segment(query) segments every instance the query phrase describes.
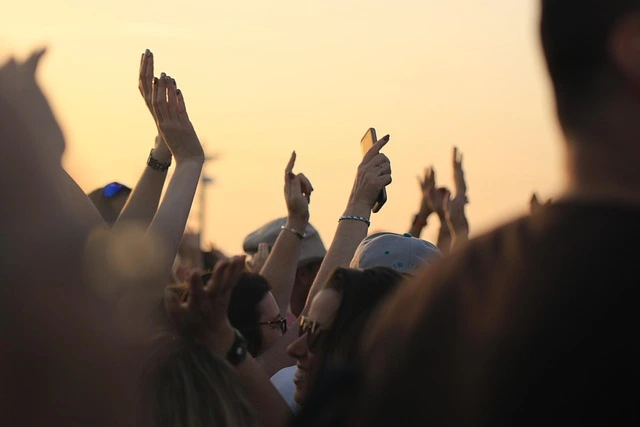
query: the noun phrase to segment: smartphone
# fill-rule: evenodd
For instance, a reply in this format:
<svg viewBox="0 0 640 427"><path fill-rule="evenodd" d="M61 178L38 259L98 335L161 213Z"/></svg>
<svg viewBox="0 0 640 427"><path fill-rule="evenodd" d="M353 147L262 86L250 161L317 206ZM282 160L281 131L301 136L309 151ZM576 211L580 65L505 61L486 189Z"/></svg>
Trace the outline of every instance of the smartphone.
<svg viewBox="0 0 640 427"><path fill-rule="evenodd" d="M361 145L362 153L363 157L371 148L377 141L377 137L376 132L374 128L369 128L361 140ZM386 188L383 188L380 193L376 202L373 207L372 212L376 213L380 210L387 201L387 197Z"/></svg>

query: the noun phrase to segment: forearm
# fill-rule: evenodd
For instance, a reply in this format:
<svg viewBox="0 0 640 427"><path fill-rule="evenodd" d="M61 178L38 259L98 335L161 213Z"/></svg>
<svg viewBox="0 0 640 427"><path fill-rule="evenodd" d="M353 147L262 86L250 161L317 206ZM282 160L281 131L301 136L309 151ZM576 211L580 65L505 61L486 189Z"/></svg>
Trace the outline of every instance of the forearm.
<svg viewBox="0 0 640 427"><path fill-rule="evenodd" d="M345 220L339 222L334 238L327 252L315 279L310 289L306 304L302 314L307 314L311 302L315 296L337 267L348 267L358 246L367 235L368 231L368 226L364 221L356 220ZM369 219L371 214L371 208L365 205L349 204L344 212L344 216L357 216Z"/></svg>
<svg viewBox="0 0 640 427"><path fill-rule="evenodd" d="M147 229L157 211L164 184L168 173L156 170L146 166L138 182L128 200L114 227L117 227L118 223L123 222L135 221L141 224ZM156 147L153 152L153 157L160 162L167 163L171 160L171 154L164 144Z"/></svg>
<svg viewBox="0 0 640 427"><path fill-rule="evenodd" d="M160 290L165 286L164 279L168 278L183 235L201 173L203 162L199 160L191 160L176 164L175 171L163 200L147 231L147 237L156 245L162 248L158 253L158 279L162 280L158 285Z"/></svg>
<svg viewBox="0 0 640 427"><path fill-rule="evenodd" d="M417 214L413 217L413 221L411 226L409 232L413 237L420 238L423 229L427 226L427 222L428 218L432 212L427 208L421 205L420 209Z"/></svg>
<svg viewBox="0 0 640 427"><path fill-rule="evenodd" d="M446 254L450 252L451 246L452 237L450 228L448 223L445 217L444 213L437 213L440 220L440 227L438 235L437 244L438 247L443 254Z"/></svg>
<svg viewBox="0 0 640 427"><path fill-rule="evenodd" d="M282 313L286 313L295 280L298 263L301 251L301 238L292 232L287 230L282 230L279 235L260 274L267 279L272 288L272 292ZM301 220L297 220L289 218L285 226L286 228L294 230L300 233L304 233L308 222Z"/></svg>

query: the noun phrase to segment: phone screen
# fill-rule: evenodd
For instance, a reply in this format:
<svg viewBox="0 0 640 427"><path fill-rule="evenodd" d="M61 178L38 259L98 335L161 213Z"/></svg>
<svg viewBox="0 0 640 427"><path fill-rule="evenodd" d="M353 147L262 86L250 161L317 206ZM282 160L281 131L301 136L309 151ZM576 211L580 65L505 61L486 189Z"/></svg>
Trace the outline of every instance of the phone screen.
<svg viewBox="0 0 640 427"><path fill-rule="evenodd" d="M376 132L374 128L369 128L361 140L361 145L362 153L363 157L371 148L377 141ZM380 193L376 202L373 207L372 212L376 213L380 210L387 200L386 188L383 188Z"/></svg>

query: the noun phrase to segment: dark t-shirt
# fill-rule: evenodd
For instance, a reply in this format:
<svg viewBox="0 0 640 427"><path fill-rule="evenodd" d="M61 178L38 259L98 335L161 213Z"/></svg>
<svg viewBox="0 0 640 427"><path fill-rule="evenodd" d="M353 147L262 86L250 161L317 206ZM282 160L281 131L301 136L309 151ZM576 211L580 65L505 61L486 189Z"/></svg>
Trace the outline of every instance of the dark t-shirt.
<svg viewBox="0 0 640 427"><path fill-rule="evenodd" d="M640 302L640 209L623 206L567 202L560 202L543 209L534 216L520 219L472 241L462 250L446 258L438 265L426 268L410 283L401 287L376 317L363 359L366 391L357 405L352 425L382 426L399 425L454 425L475 426L603 423L609 425L618 421L638 420L640 367L638 306Z"/></svg>

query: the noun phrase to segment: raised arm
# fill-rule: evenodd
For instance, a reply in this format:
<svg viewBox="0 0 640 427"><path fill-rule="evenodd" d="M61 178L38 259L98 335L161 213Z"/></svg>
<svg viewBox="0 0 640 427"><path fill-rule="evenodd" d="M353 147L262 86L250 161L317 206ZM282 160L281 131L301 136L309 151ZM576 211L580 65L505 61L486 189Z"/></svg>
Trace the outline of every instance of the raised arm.
<svg viewBox="0 0 640 427"><path fill-rule="evenodd" d="M141 176L126 204L114 227L118 227L118 223L134 221L147 228L156 213L164 184L167 176L168 165L170 165L172 155L158 129L154 147ZM152 90L154 75L154 60L152 52L148 50L142 54L139 72L139 89L147 107L151 113L157 128L158 124L157 118L154 113L152 102Z"/></svg>
<svg viewBox="0 0 640 427"><path fill-rule="evenodd" d="M168 279L175 257L181 242L204 162L204 153L197 135L187 113L183 97L174 80L167 76L162 76L158 79L154 79L153 88L153 103L154 113L158 120L158 127L164 139L176 160L176 168L162 202L148 229L147 234L149 238L162 248L155 261L159 267L155 278L159 281L157 285L160 293Z"/></svg>
<svg viewBox="0 0 640 427"><path fill-rule="evenodd" d="M293 174L297 154L293 152L285 170L284 179L285 183L284 188L285 200L288 214L286 223L279 235L260 274L265 277L272 287L272 292L282 313L287 313L290 298L294 283L301 250L301 244L309 219L309 206L311 193L313 189L311 184L304 174Z"/></svg>
<svg viewBox="0 0 640 427"><path fill-rule="evenodd" d="M433 213L433 209L431 201L431 195L435 187L435 171L432 166L424 170L424 180L418 176L418 180L422 195L418 212L414 217L409 232L414 237L419 238L423 230L427 225L428 217Z"/></svg>
<svg viewBox="0 0 640 427"><path fill-rule="evenodd" d="M379 151L389 142L389 134L377 142L363 158L358 168L352 190L342 217L341 216L336 233L312 285L302 315L306 314L314 297L331 274L338 267L348 267L357 247L366 236L373 207L381 190L392 182L390 160ZM295 323L279 341L266 352L259 356L258 361L268 375L273 375L279 370L292 364L292 360L286 353L286 347L298 337L299 324Z"/></svg>
<svg viewBox="0 0 640 427"><path fill-rule="evenodd" d="M468 202L467 194L466 193L467 189L462 164L462 153L454 146L453 153L453 171L456 194L452 199L448 191L445 197L444 204L445 216L452 236L451 247L452 250L462 245L468 241L469 229L469 224L465 212L465 207Z"/></svg>
<svg viewBox="0 0 640 427"><path fill-rule="evenodd" d="M392 182L390 160L379 151L389 142L389 134L381 139L366 153L358 167L354 184L346 207L343 214L339 219L339 223L332 242L310 289L306 304L302 314L307 314L311 302L322 286L337 267L348 267L358 246L368 233L369 221L373 207L381 190Z"/></svg>

